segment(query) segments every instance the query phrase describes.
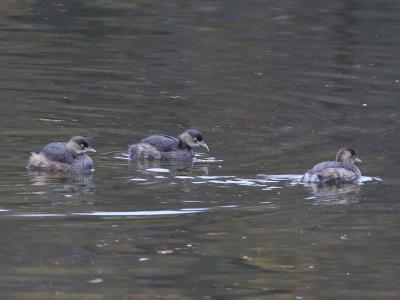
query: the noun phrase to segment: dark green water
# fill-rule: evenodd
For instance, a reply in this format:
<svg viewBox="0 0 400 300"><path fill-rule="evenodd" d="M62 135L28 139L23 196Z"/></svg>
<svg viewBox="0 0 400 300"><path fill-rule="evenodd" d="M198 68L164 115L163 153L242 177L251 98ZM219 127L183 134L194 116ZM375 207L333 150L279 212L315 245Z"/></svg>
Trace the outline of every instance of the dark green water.
<svg viewBox="0 0 400 300"><path fill-rule="evenodd" d="M400 250L400 231L399 108L400 74L399 49L400 5L393 1L114 1L106 0L84 1L5 1L0 11L0 127L0 225L0 299L305 299L398 299L400 290L398 254ZM212 149L193 163L131 162L115 158L126 151L129 144L155 132L177 135L190 126L202 131ZM68 176L60 174L28 173L25 168L30 152L51 141L64 140L76 134L88 136L98 151L93 157L96 170L92 176ZM337 150L344 145L355 148L364 163L359 166L365 176L363 184L320 188L296 184L296 177L318 161L333 159Z"/></svg>

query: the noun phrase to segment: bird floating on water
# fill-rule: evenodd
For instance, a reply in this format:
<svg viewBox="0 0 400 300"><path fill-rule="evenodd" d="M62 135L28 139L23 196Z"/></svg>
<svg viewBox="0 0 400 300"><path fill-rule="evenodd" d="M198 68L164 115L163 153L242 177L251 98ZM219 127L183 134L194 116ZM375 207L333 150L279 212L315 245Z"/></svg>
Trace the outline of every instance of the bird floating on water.
<svg viewBox="0 0 400 300"><path fill-rule="evenodd" d="M193 148L199 147L203 147L209 151L208 146L204 139L202 134L197 129L188 129L180 134L177 138L172 136L160 134L150 136L143 139L138 143L134 144L129 147L129 157L132 159L141 158L166 160L164 159L179 160L189 160L194 158Z"/></svg>
<svg viewBox="0 0 400 300"><path fill-rule="evenodd" d="M362 161L358 158L357 158L355 150L351 149L343 149L338 150L335 161L329 161L321 162L317 164L311 169L305 173L301 180L302 182L309 183L313 182L317 183L348 182L352 182L356 181L361 177L361 173L357 166L353 163Z"/></svg>
<svg viewBox="0 0 400 300"><path fill-rule="evenodd" d="M31 170L40 170L72 172L89 171L93 169L93 161L85 152L96 152L95 148L92 148L86 139L80 136L74 136L67 142L54 142L46 145L38 152L31 155L27 168Z"/></svg>

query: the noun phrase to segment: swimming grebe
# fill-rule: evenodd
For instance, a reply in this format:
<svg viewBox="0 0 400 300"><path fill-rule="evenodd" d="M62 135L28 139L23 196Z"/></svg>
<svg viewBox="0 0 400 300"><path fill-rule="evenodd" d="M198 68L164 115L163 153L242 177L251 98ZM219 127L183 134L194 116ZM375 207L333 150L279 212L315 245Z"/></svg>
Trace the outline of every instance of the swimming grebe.
<svg viewBox="0 0 400 300"><path fill-rule="evenodd" d="M303 182L309 183L312 182L353 182L357 180L361 177L361 173L359 169L353 164L356 162L361 162L361 160L356 157L356 152L352 149L340 149L336 156L336 161L327 161L316 164L312 169L305 173L301 180Z"/></svg>
<svg viewBox="0 0 400 300"><path fill-rule="evenodd" d="M199 146L209 149L200 132L195 129L188 129L177 137L177 138L166 135L154 135L144 138L140 142L129 147L129 155L131 159L139 158L158 159L189 160L194 158L194 153L192 149Z"/></svg>
<svg viewBox="0 0 400 300"><path fill-rule="evenodd" d="M93 161L85 152L96 152L96 150L90 146L87 140L79 135L71 138L68 142L55 142L45 145L40 152L32 153L27 167L32 170L38 169L42 170L61 171L67 172L70 171L74 172L85 171L89 171L93 169Z"/></svg>

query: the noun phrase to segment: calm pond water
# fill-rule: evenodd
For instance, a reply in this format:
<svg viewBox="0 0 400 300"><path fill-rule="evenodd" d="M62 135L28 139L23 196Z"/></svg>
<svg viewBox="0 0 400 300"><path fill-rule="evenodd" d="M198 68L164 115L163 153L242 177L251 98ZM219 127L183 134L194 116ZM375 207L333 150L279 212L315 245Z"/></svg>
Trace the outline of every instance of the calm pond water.
<svg viewBox="0 0 400 300"><path fill-rule="evenodd" d="M392 299L399 299L400 271L397 259L400 248L400 227L399 110L400 70L399 51L400 3L393 1L181 1L121 1L5 0L0 11L1 91L0 130L0 205L1 241L0 298L5 299ZM212 151L200 154L194 163L130 162L119 158L130 144L152 133L178 134L190 126L202 130ZM88 136L98 152L93 155L96 171L90 175L69 175L46 173L28 173L25 167L30 153L48 142L67 139L77 134ZM324 186L303 186L297 182L299 175L319 161L333 159L339 147L354 146L363 162L359 167L365 176L359 185Z"/></svg>

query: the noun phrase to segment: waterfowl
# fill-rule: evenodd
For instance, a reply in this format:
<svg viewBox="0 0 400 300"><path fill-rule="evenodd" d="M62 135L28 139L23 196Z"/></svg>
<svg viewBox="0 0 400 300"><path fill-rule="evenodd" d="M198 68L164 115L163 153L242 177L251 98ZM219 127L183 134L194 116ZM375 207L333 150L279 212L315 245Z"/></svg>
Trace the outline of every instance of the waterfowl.
<svg viewBox="0 0 400 300"><path fill-rule="evenodd" d="M31 170L38 170L57 171L70 172L89 171L93 169L93 161L85 152L96 152L95 148L92 148L86 139L80 136L74 136L67 142L54 142L46 145L38 152L31 154L27 168Z"/></svg>
<svg viewBox="0 0 400 300"><path fill-rule="evenodd" d="M188 129L180 134L177 138L172 136L160 134L150 136L143 139L138 143L134 144L129 147L129 155L131 159L141 158L152 159L158 159L163 160L167 159L176 160L190 160L194 158L193 148L199 147L199 146L209 150L208 146L204 139L202 134L197 129Z"/></svg>
<svg viewBox="0 0 400 300"><path fill-rule="evenodd" d="M357 166L353 163L362 161L358 158L357 158L355 150L351 149L340 149L337 154L335 161L329 161L321 162L317 164L311 169L305 173L301 180L302 182L309 183L314 182L318 183L341 182L352 182L356 181L361 177L361 173Z"/></svg>

